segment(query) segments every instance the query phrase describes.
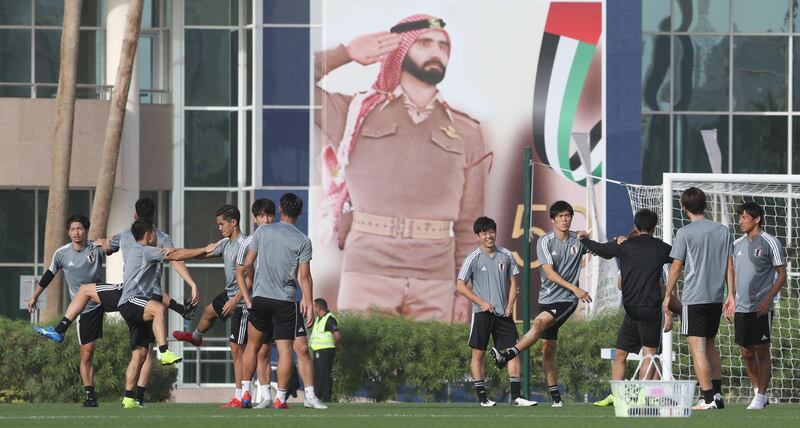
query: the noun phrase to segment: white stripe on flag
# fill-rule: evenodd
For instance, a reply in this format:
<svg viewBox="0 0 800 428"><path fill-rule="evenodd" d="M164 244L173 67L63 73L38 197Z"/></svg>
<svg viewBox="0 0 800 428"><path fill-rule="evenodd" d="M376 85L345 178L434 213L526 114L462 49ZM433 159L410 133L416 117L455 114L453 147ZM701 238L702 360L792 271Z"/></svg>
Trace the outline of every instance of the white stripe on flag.
<svg viewBox="0 0 800 428"><path fill-rule="evenodd" d="M551 73L550 83L548 87L544 135L547 160L555 172L563 176L564 172L560 170L561 166L558 160L558 133L561 110L570 73L579 42L576 40L561 36L558 43Z"/></svg>

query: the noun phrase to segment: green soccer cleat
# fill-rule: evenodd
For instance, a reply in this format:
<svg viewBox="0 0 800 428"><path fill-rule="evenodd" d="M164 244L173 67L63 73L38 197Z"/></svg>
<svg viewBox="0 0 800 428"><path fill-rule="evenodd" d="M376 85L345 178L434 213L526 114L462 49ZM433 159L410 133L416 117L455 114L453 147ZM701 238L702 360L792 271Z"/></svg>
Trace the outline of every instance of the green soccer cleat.
<svg viewBox="0 0 800 428"><path fill-rule="evenodd" d="M171 365L178 363L182 361L182 357L179 356L170 350L168 348L165 352L161 353L161 362L162 366L166 366Z"/></svg>
<svg viewBox="0 0 800 428"><path fill-rule="evenodd" d="M122 407L125 409L142 408L138 401L137 402L134 398L126 397L122 399Z"/></svg>
<svg viewBox="0 0 800 428"><path fill-rule="evenodd" d="M599 406L603 407L612 406L614 403L614 399L612 394L609 394L607 397L601 400L594 402L594 406Z"/></svg>

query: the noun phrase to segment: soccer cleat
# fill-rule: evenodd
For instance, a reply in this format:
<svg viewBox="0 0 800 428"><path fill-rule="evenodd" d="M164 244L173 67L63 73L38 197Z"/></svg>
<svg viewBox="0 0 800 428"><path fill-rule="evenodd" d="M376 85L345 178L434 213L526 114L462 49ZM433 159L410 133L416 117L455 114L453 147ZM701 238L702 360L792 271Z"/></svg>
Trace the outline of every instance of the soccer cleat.
<svg viewBox="0 0 800 428"><path fill-rule="evenodd" d="M126 397L122 399L122 406L124 409L141 408L143 407L134 398Z"/></svg>
<svg viewBox="0 0 800 428"><path fill-rule="evenodd" d="M273 405L273 400L271 399L263 399L260 403L255 406L254 407L254 408L259 409L271 408Z"/></svg>
<svg viewBox="0 0 800 428"><path fill-rule="evenodd" d="M274 409L289 409L289 407L287 403L281 401L280 399L276 398L274 401L273 405Z"/></svg>
<svg viewBox="0 0 800 428"><path fill-rule="evenodd" d="M562 401L556 401L551 404L551 407L555 408L559 408L564 407L564 402Z"/></svg>
<svg viewBox="0 0 800 428"><path fill-rule="evenodd" d="M595 406L602 406L600 407L612 406L614 403L614 399L612 394L609 394L607 397L601 400L597 401L592 404Z"/></svg>
<svg viewBox="0 0 800 428"><path fill-rule="evenodd" d="M170 350L168 348L165 352L161 353L161 362L162 366L166 366L171 365L178 363L182 361L182 357L179 356Z"/></svg>
<svg viewBox="0 0 800 428"><path fill-rule="evenodd" d="M721 394L718 393L714 395L714 400L717 407L717 409L724 409L725 405L724 400Z"/></svg>
<svg viewBox="0 0 800 428"><path fill-rule="evenodd" d="M35 332L42 336L47 338L57 343L61 343L64 339L64 335L55 331L53 327L47 327L33 326Z"/></svg>
<svg viewBox="0 0 800 428"><path fill-rule="evenodd" d="M507 350L499 350L494 347L492 347L490 351L490 355L494 360L499 370L500 369L504 368L508 361L514 358L509 354Z"/></svg>
<svg viewBox="0 0 800 428"><path fill-rule="evenodd" d="M322 403L317 397L313 397L309 398L307 397L304 401L304 407L307 408L322 409L326 409L329 407L328 406Z"/></svg>
<svg viewBox="0 0 800 428"><path fill-rule="evenodd" d="M194 315L197 308L197 304L192 304L190 298L186 298L184 301L184 311L181 315L185 320L190 321L192 320Z"/></svg>
<svg viewBox="0 0 800 428"><path fill-rule="evenodd" d="M701 398L696 405L691 408L694 410L708 410L717 409L717 406L716 401L712 401L711 403L707 403Z"/></svg>
<svg viewBox="0 0 800 428"><path fill-rule="evenodd" d="M202 338L200 339L195 339L192 333L184 331L179 331L175 330L172 334L174 338L180 341L186 342L190 343L195 346L201 346L203 342Z"/></svg>
<svg viewBox="0 0 800 428"><path fill-rule="evenodd" d="M767 400L761 396L757 394L752 400L750 404L748 405L747 410L760 410L765 409L768 404Z"/></svg>
<svg viewBox="0 0 800 428"><path fill-rule="evenodd" d="M92 397L89 397L83 402L82 407L87 408L95 408L99 406L96 397L90 396Z"/></svg>
<svg viewBox="0 0 800 428"><path fill-rule="evenodd" d="M244 391L242 397L241 401L242 405L241 408L251 408L252 406L252 402L250 393L248 391Z"/></svg>
<svg viewBox="0 0 800 428"><path fill-rule="evenodd" d="M233 397L229 402L222 406L224 408L243 408L242 403L240 399Z"/></svg>
<svg viewBox="0 0 800 428"><path fill-rule="evenodd" d="M533 400L528 400L524 398L520 397L515 398L517 399L512 400L510 404L513 406L526 407L530 407L538 405L538 402Z"/></svg>
<svg viewBox="0 0 800 428"><path fill-rule="evenodd" d="M483 407L493 407L497 404L493 401L488 399L485 401L480 402L480 406Z"/></svg>

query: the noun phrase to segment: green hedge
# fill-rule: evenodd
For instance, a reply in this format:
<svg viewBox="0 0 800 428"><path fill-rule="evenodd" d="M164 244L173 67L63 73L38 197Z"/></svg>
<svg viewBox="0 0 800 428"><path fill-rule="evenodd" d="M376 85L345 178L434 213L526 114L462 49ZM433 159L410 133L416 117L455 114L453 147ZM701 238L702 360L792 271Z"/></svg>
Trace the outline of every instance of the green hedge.
<svg viewBox="0 0 800 428"><path fill-rule="evenodd" d="M342 314L337 317L343 336L334 367L334 396L348 400L365 388L369 397L377 401L397 399L400 388L406 386L414 387L420 396L429 401L445 401L451 398L453 387L464 386L470 388L470 368L471 350L467 345L469 325L411 321L401 317L372 314L365 316L350 314ZM564 386L566 396L575 399L578 394L588 393L597 396L607 393L610 374L610 361L600 359L600 348L613 347L621 318L620 314L615 313L590 321L569 321L561 329L557 358L559 383ZM546 384L541 368L541 345L535 344L531 351L532 389L546 392ZM508 392L508 372L499 373L487 355L485 367L492 393L499 389Z"/></svg>
<svg viewBox="0 0 800 428"><path fill-rule="evenodd" d="M75 328L70 328L63 343L56 344L37 335L29 323L0 317L0 380L0 402L81 402L85 395L79 372L80 357ZM98 341L94 357L94 381L99 401L119 401L124 389L124 373L130 359L129 337L126 323L107 320L104 326L104 337ZM146 400L151 402L167 400L171 395L171 389L177 378L177 369L173 367L162 368L159 364L155 364L148 386Z"/></svg>

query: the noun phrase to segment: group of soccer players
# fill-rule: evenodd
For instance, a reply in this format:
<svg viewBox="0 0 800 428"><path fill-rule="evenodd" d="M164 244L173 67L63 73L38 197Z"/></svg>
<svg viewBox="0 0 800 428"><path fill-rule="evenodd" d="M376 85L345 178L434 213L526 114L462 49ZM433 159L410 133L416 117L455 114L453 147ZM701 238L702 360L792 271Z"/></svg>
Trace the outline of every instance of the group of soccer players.
<svg viewBox="0 0 800 428"><path fill-rule="evenodd" d="M201 346L203 333L218 319L232 319L230 341L235 371L236 391L226 407L249 408L253 406L250 387L257 365L262 399L255 407L287 408L286 391L292 368L292 351L297 353L298 367L305 386L305 407L323 409L327 407L316 397L313 385L313 367L305 338L307 326L313 322L311 260L311 241L294 226L303 209L303 200L293 193L286 193L280 199L280 222L274 223L276 207L270 199L258 199L253 203L252 213L258 229L249 237L244 237L239 226L240 214L236 207L226 204L216 212L216 222L224 239L196 249L175 249L170 237L152 224L156 207L152 199L144 198L136 202L133 225L110 239L88 241L89 220L81 215L72 216L65 222L70 243L58 249L49 268L28 303L28 310L35 311L38 298L60 269L64 271L71 298L70 304L62 320L54 327L34 327L39 334L58 343L62 342L67 328L76 320L81 356L81 377L86 390L85 407L98 407L97 397L93 384L92 359L96 340L103 336L103 313L118 311L129 327L131 358L125 374L124 409L143 406L145 388L152 368L152 344L157 343L162 366L181 362L181 357L169 350L165 324L167 307L190 319L197 305L197 286L181 261L194 258L223 257L226 281L222 291L205 309L195 332L173 332L174 338ZM192 296L182 306L161 290L161 264L168 260L190 287ZM104 256L120 250L123 257L123 282L119 284L104 283ZM279 351L277 394L273 401L270 386L269 353L273 340Z"/></svg>
<svg viewBox="0 0 800 428"><path fill-rule="evenodd" d="M736 339L755 393L747 409L764 409L768 404L767 390L771 374L770 348L772 303L786 280L785 257L779 240L763 230L765 215L764 208L753 202L744 202L737 209L742 236L735 240L727 227L705 218L706 198L702 190L692 186L681 195L682 208L691 222L677 231L671 246L653 236L658 220L657 214L647 209L636 212L632 234L603 244L592 241L584 231L570 231L574 210L567 202L557 201L548 210L554 230L538 239L537 256L541 266L541 286L539 294L539 311L530 330L519 340L511 314L517 290L515 277L519 272L510 251L495 244L497 226L493 220L481 216L473 225L480 246L465 259L458 276L458 291L473 302L473 314L468 345L472 348L471 370L480 406L495 406L486 394L483 360L491 336L495 344L489 353L500 369L507 365L511 383L511 405L532 406L537 403L520 395L518 354L542 340L542 364L553 407L564 406L557 384L556 355L559 329L575 310L579 301L591 302L591 296L579 287L581 257L588 252L607 258L619 258L622 296L625 317L618 332L612 380L623 380L625 361L630 352L653 357L658 351L662 334L672 331L672 313L681 315L681 332L688 344L702 397L693 408L699 410L725 408L721 387L721 363L715 340L722 316L734 321ZM652 357L639 373L642 379L652 379L658 374ZM685 275L681 299L677 298L676 288L681 272ZM613 405L613 396L609 395L597 405ZM666 281L661 280L668 265Z"/></svg>

